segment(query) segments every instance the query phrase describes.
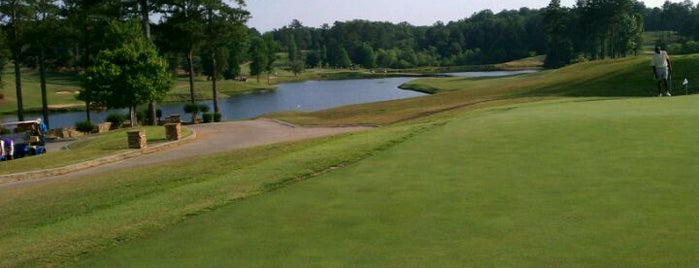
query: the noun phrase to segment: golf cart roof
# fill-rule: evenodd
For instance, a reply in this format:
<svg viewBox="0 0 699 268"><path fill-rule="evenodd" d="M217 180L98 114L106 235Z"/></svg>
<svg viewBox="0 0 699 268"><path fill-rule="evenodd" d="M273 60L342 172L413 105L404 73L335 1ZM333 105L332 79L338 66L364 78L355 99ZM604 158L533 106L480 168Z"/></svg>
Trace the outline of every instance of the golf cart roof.
<svg viewBox="0 0 699 268"><path fill-rule="evenodd" d="M38 119L36 120L19 121L13 122L8 122L0 123L0 126L13 125L30 124L39 124L40 122L40 120Z"/></svg>

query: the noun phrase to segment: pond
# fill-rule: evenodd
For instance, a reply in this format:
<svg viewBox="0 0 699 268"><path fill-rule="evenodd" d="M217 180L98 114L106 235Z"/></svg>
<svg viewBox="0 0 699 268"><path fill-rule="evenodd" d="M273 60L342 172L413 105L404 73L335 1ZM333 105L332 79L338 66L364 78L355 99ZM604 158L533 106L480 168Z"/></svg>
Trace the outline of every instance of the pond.
<svg viewBox="0 0 699 268"><path fill-rule="evenodd" d="M399 89L398 86L414 78L384 78L378 79L342 80L324 81L309 81L294 83L279 84L275 90L246 94L219 100L223 120L250 119L261 115L280 111L293 110L314 111L347 105L383 101L422 96L426 94L413 91ZM49 122L52 129L74 126L75 122L86 120L85 112L50 113ZM158 108L162 110L164 116L175 114L180 114L185 122L191 120L191 115L183 113L184 103L161 103ZM92 122L103 122L109 114L116 113L126 114L129 110L123 109L100 112L91 112ZM213 101L200 101L199 103L208 105L213 113ZM25 115L25 119L41 118L40 114ZM17 117L9 116L2 119L2 121L15 121Z"/></svg>
<svg viewBox="0 0 699 268"><path fill-rule="evenodd" d="M249 119L269 113L292 110L314 111L347 105L393 100L426 95L423 93L401 89L397 87L415 78L382 78L380 79L337 80L325 81L309 81L294 83L279 84L275 90L246 94L219 100L223 120ZM85 121L85 112L51 113L49 120L52 129L74 126L75 122ZM519 71L471 72L445 74L450 76L481 77L505 76L536 72L531 70ZM191 116L183 112L184 103L163 103L158 106L162 111L164 116L175 114L180 114L185 122L191 120ZM101 112L91 112L92 122L103 122L109 114L116 113L126 114L128 110L121 109ZM1 119L5 122L16 121L16 117L9 116ZM39 114L25 115L25 119L41 118ZM201 101L200 103L209 105L213 112L213 101Z"/></svg>

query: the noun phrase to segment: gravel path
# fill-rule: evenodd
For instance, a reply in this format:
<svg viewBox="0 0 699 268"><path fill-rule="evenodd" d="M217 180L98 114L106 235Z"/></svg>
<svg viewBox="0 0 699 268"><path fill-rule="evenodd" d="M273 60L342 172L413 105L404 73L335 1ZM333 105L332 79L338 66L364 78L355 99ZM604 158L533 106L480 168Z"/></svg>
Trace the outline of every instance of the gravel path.
<svg viewBox="0 0 699 268"><path fill-rule="evenodd" d="M360 131L370 129L370 127L300 127L265 119L193 125L187 126L196 132L197 138L190 142L165 150L95 167L57 176L0 184L0 188L12 188L43 183L48 181L67 180L80 177L89 176L97 177L102 173L131 168L165 163L187 158L276 143L296 141L320 137ZM64 143L57 146L65 146Z"/></svg>

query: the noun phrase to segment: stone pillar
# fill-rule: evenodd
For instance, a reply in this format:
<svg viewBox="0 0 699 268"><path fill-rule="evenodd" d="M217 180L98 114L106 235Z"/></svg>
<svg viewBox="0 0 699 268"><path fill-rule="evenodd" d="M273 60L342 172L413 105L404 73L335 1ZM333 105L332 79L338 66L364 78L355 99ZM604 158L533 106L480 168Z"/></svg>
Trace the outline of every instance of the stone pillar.
<svg viewBox="0 0 699 268"><path fill-rule="evenodd" d="M165 126L166 134L166 139L170 141L176 141L181 139L181 123L168 123L163 126Z"/></svg>
<svg viewBox="0 0 699 268"><path fill-rule="evenodd" d="M166 118L166 123L181 123L181 119L180 115L176 114L177 115L171 115Z"/></svg>
<svg viewBox="0 0 699 268"><path fill-rule="evenodd" d="M141 130L142 131L131 131L127 132L129 147L131 149L142 149L146 147L147 146L147 142L146 135L145 131Z"/></svg>

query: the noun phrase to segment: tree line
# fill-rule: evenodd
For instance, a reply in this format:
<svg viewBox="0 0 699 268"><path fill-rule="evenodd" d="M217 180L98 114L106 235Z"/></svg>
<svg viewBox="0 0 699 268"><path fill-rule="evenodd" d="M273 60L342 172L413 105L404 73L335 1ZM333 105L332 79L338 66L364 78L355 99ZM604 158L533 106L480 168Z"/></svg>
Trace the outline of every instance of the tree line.
<svg viewBox="0 0 699 268"><path fill-rule="evenodd" d="M295 19L290 25L274 30L271 34L282 50L289 51L298 50L303 52L307 66L314 67L319 66L345 68L355 65L370 68L409 68L419 66L462 65L494 63L545 53L545 34L542 30L543 16L541 11L524 8L519 10L505 11L495 14L488 9L460 21L446 23L438 22L431 26L415 26L405 23L376 22L361 20L342 22L336 22L331 26L326 24L319 28L307 27Z"/></svg>
<svg viewBox="0 0 699 268"><path fill-rule="evenodd" d="M314 67L319 66L345 68L356 66L371 68L409 68L419 66L450 66L487 64L517 59L533 55L547 55L546 67L559 67L578 60L591 60L621 57L638 53L642 48L644 31L670 31L678 33L687 40L699 40L699 7L688 0L680 3L666 2L662 7L648 8L643 2L635 0L578 0L573 7L562 7L559 0L552 0L546 8L536 9L503 10L497 13L487 10L476 13L464 19L447 23L438 22L430 26L415 26L405 23L376 22L360 20L337 22L331 25L326 24L318 28L305 26L296 19L288 25L270 32L282 51L296 50L301 51L307 66Z"/></svg>
<svg viewBox="0 0 699 268"><path fill-rule="evenodd" d="M545 18L544 27L547 34L547 57L545 61L545 67L558 67L566 65L578 58L590 59L592 60L610 58L625 57L630 54L636 54L642 49L644 28L644 20L641 12L646 9L645 5L641 2L633 0L578 0L573 8L562 7L559 0L552 0L544 10Z"/></svg>

